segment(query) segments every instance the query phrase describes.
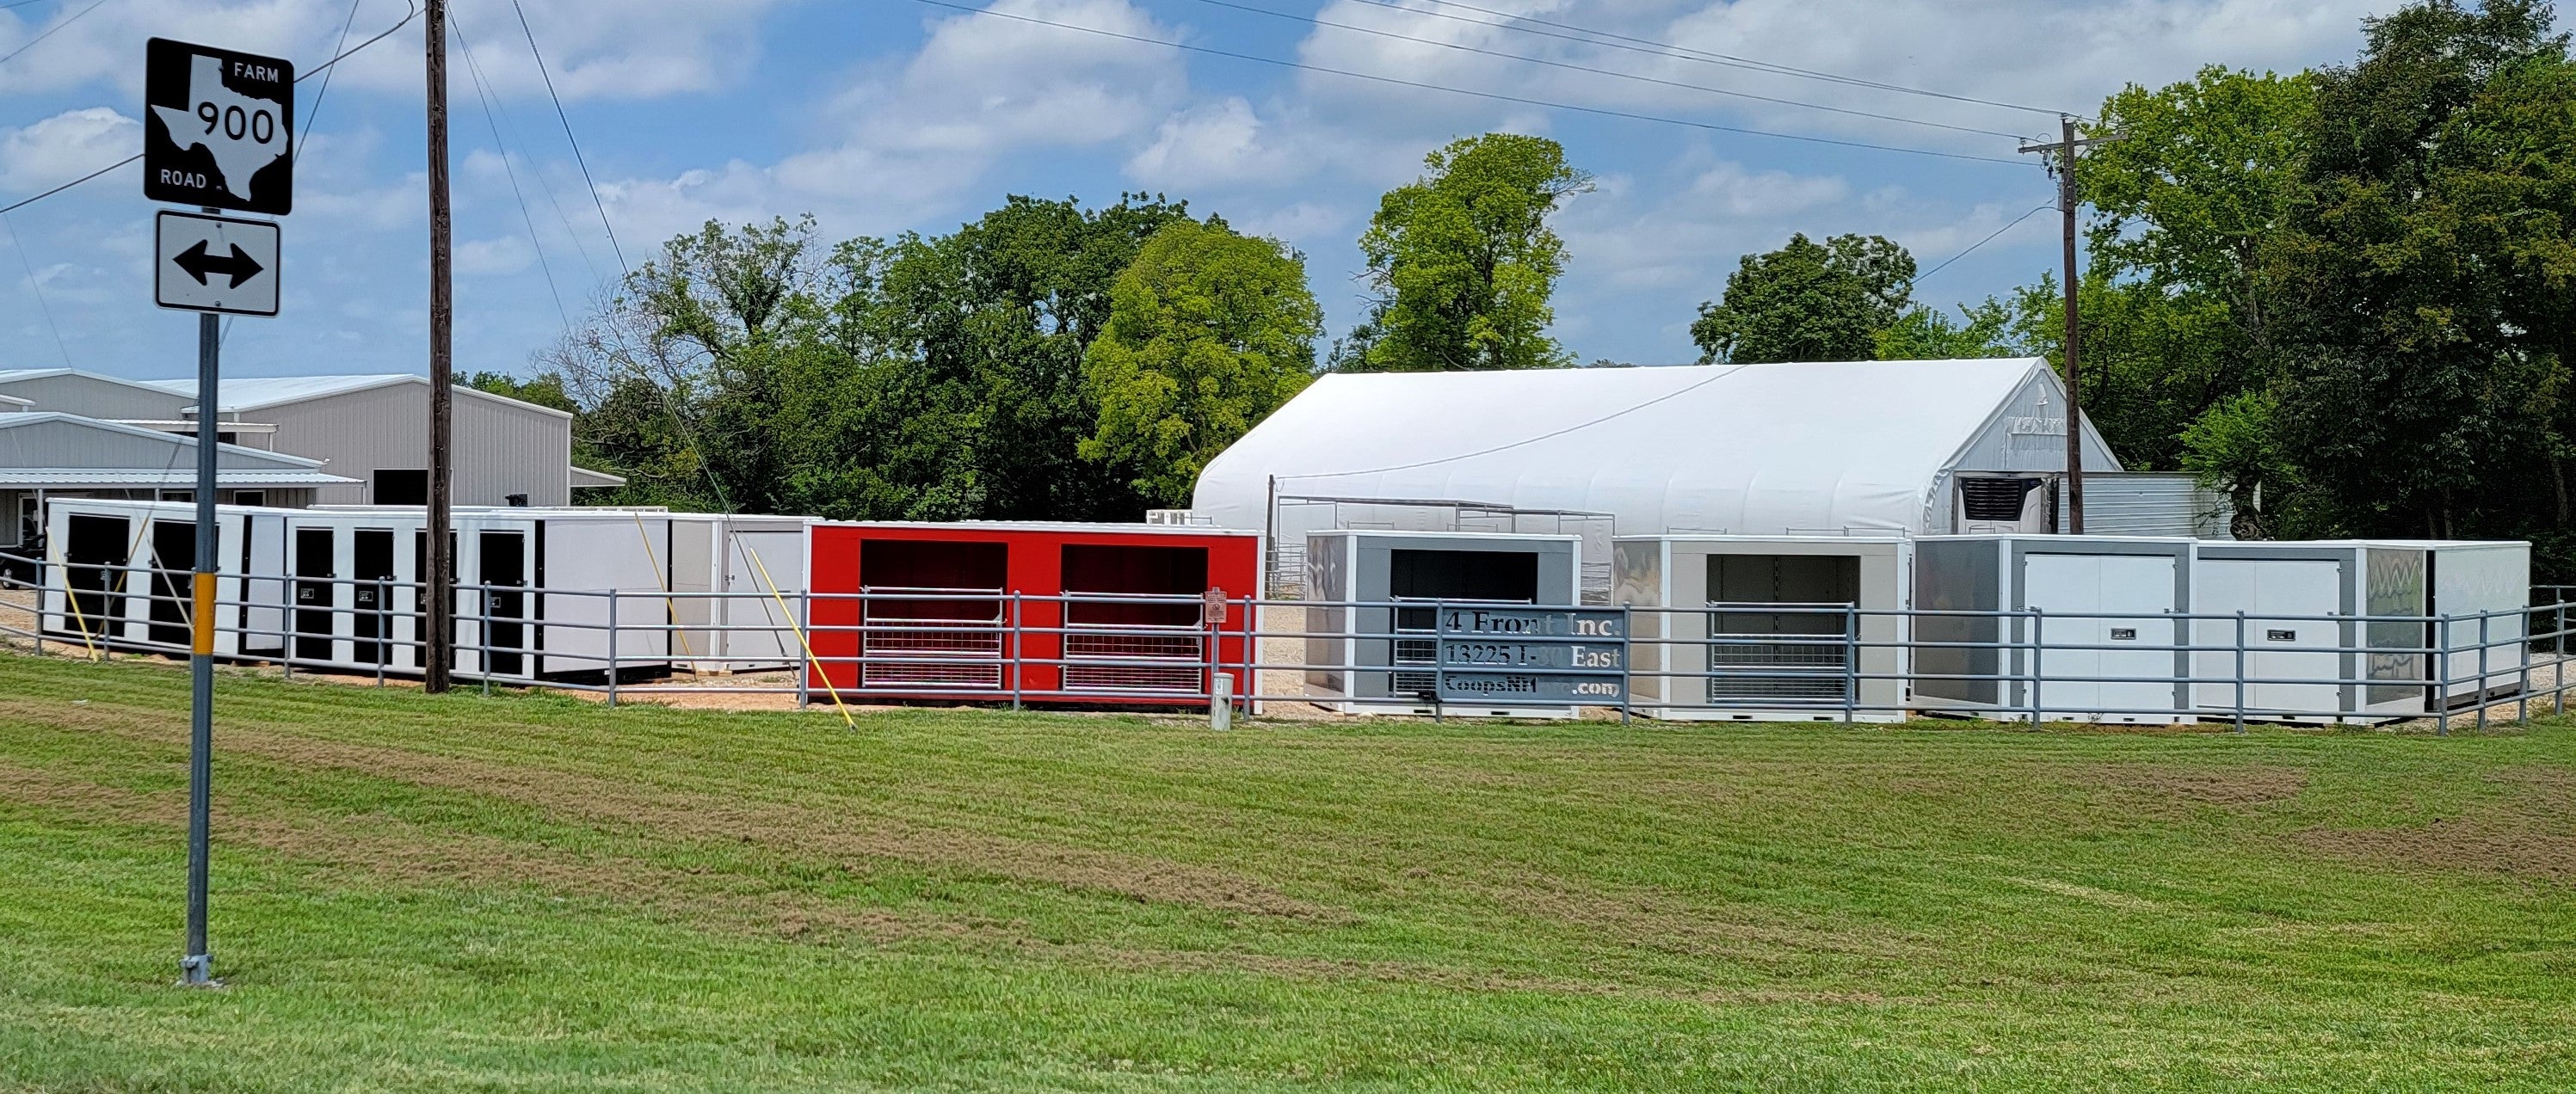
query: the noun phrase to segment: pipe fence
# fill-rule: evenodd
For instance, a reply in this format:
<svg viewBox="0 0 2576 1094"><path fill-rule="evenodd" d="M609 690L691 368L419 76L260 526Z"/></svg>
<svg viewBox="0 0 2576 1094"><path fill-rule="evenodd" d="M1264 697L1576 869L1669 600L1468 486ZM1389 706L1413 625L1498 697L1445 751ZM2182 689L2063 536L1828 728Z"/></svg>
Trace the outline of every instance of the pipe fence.
<svg viewBox="0 0 2576 1094"><path fill-rule="evenodd" d="M2573 587L2537 586L2530 608L2448 615L2288 615L1871 609L1849 604L1725 603L1607 607L1445 600L1336 601L1118 593L1027 594L989 589L712 592L464 584L456 589L455 677L471 687L534 687L600 695L607 703L688 695L792 697L796 706L932 702L1154 709L1267 714L1654 718L1671 721L1890 721L1929 715L2030 722L2370 724L2430 718L2436 729L2564 710ZM235 662L379 683L417 676L424 661L425 589L416 581L228 572L217 580L217 656ZM190 630L189 571L146 564L76 564L1 555L0 639L61 655L186 655Z"/></svg>

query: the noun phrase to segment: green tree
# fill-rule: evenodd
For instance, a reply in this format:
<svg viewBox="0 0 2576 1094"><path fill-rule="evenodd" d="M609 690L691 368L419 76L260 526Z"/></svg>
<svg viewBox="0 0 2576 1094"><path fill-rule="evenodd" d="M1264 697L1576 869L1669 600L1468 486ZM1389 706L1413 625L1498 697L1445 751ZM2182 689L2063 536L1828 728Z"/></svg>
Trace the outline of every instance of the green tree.
<svg viewBox="0 0 2576 1094"><path fill-rule="evenodd" d="M1783 247L1772 252L1745 255L1727 281L1721 300L1702 303L1690 333L1702 351L1701 362L1852 361L1878 358L1877 336L1906 313L1916 266L1906 249L1882 237L1845 234L1819 244L1797 233Z"/></svg>
<svg viewBox="0 0 2576 1094"><path fill-rule="evenodd" d="M1120 467L1146 499L1167 507L1187 506L1197 474L1206 462L1305 386L1311 380L1323 313L1308 288L1303 259L1273 240L1245 237L1213 218L1207 223L1178 219L1157 230L1112 285L1109 320L1085 353L1085 382L1098 411L1095 433L1078 448L1084 458Z"/></svg>
<svg viewBox="0 0 2576 1094"><path fill-rule="evenodd" d="M1545 221L1567 196L1591 189L1591 175L1567 165L1561 144L1544 138L1493 132L1456 141L1426 157L1429 175L1385 194L1360 242L1377 295L1368 318L1335 353L1334 367L1352 371L1436 371L1560 367L1572 361L1546 331L1553 318L1550 298L1564 265L1563 243Z"/></svg>
<svg viewBox="0 0 2576 1094"><path fill-rule="evenodd" d="M546 371L525 379L506 373L491 371L476 371L460 381L464 386L569 413L576 413L580 407L567 389L561 374Z"/></svg>
<svg viewBox="0 0 2576 1094"><path fill-rule="evenodd" d="M2284 449L2352 532L2486 536L2564 527L2565 363L2576 321L2576 75L2548 5L2527 0L2490 0L2473 10L2448 0L2431 0L2367 23L2367 47L2357 64L2321 71L2301 196L2278 248L2287 361L2278 415Z"/></svg>
<svg viewBox="0 0 2576 1094"><path fill-rule="evenodd" d="M1874 357L1881 360L1946 360L2022 356L2026 351L2014 336L2016 314L2006 303L1991 297L1977 305L1959 305L1960 319L1954 320L1938 309L1918 304L1897 316L1891 323L1872 333Z"/></svg>

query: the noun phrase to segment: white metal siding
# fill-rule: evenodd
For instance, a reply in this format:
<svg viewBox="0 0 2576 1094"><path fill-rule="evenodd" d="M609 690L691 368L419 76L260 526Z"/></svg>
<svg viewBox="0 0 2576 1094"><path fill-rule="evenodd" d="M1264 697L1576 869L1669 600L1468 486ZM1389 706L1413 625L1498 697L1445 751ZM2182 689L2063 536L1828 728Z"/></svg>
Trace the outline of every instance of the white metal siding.
<svg viewBox="0 0 2576 1094"><path fill-rule="evenodd" d="M195 402L191 397L69 374L24 378L0 384L0 394L33 400L32 411L53 411L103 419L179 420L183 408Z"/></svg>
<svg viewBox="0 0 2576 1094"><path fill-rule="evenodd" d="M369 504L375 470L420 469L427 465L428 386L426 382L398 384L250 411L243 417L275 423L277 450L329 461L327 472L361 480L366 485L326 488L318 496L321 504ZM569 505L570 422L561 416L461 393L455 400L453 503L462 506L503 506L511 494L526 494L529 506Z"/></svg>

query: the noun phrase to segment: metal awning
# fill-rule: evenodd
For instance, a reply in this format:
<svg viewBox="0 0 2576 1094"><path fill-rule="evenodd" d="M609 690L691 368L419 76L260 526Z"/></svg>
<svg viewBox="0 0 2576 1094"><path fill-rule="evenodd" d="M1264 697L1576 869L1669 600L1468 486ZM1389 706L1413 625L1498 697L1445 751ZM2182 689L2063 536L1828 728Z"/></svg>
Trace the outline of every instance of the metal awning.
<svg viewBox="0 0 2576 1094"><path fill-rule="evenodd" d="M570 488L597 488L623 486L629 481L623 477L576 466L568 466L568 480Z"/></svg>

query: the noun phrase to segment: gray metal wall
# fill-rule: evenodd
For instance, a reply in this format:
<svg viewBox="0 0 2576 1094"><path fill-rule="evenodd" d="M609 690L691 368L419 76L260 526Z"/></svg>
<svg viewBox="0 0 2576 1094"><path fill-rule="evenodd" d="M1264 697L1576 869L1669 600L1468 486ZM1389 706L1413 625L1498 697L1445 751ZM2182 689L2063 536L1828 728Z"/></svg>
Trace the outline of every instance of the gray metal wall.
<svg viewBox="0 0 2576 1094"><path fill-rule="evenodd" d="M195 403L194 397L119 384L76 375L53 375L0 383L0 394L33 400L35 411L54 411L103 419L174 420L182 418L182 409Z"/></svg>
<svg viewBox="0 0 2576 1094"><path fill-rule="evenodd" d="M427 463L428 386L425 382L398 384L250 411L240 417L277 425L276 450L329 461L328 472L361 480L364 485L325 488L317 497L321 504L370 504L374 472L380 469L423 469ZM547 412L460 392L455 399L453 502L458 505L506 506L510 494L525 493L530 506L569 505L570 420Z"/></svg>
<svg viewBox="0 0 2576 1094"><path fill-rule="evenodd" d="M2096 474L2089 471L2085 476L2085 531L2089 534L2143 536L2183 536L2214 540L2232 540L2233 505L2225 495L2200 487L2192 475L2176 472L2117 472ZM2067 512L2063 479L2057 484L2059 513Z"/></svg>
<svg viewBox="0 0 2576 1094"><path fill-rule="evenodd" d="M122 428L61 418L0 427L0 467L173 470L184 476L194 467L194 440L160 433L137 434ZM218 451L218 466L227 469L306 470L299 462L268 458L254 452L227 449Z"/></svg>

